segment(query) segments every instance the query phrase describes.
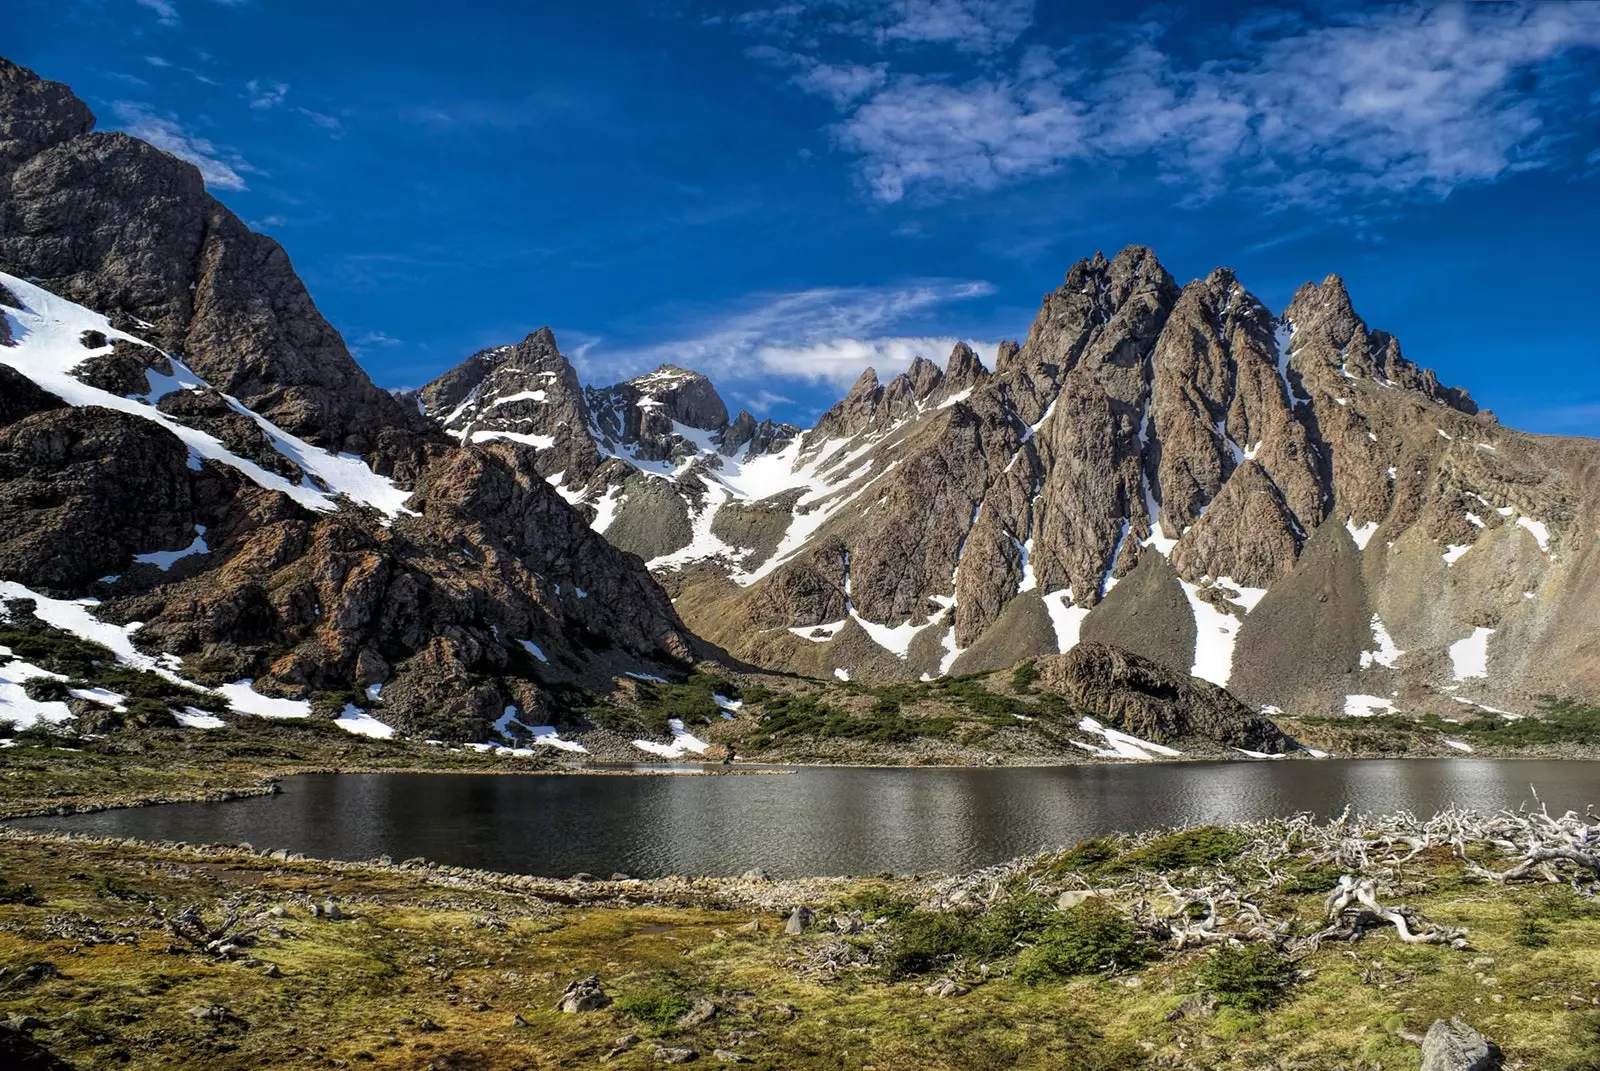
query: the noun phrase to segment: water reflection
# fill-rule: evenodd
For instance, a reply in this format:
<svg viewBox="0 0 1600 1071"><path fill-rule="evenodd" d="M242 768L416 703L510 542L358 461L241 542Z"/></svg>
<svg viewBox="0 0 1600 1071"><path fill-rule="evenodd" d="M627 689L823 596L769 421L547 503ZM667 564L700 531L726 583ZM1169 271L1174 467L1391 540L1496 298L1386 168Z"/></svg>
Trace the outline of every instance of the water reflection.
<svg viewBox="0 0 1600 1071"><path fill-rule="evenodd" d="M811 768L769 775L604 777L387 774L306 776L287 779L282 795L220 804L181 804L21 822L27 826L196 842L247 842L332 858L423 857L446 863L556 876L577 872L728 875L759 865L775 876L964 870L1101 834L1157 826L1252 820L1309 810L1327 818L1343 810L1430 812L1453 803L1493 811L1541 798L1555 808L1582 808L1600 798L1600 762L1457 760L1212 763L1024 769L879 769Z"/></svg>

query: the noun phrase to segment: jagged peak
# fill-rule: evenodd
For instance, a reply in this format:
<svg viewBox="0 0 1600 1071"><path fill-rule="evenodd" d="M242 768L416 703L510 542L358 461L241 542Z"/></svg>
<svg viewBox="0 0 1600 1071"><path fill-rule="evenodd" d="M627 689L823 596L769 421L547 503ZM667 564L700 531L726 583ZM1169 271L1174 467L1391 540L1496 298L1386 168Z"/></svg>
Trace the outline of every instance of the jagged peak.
<svg viewBox="0 0 1600 1071"><path fill-rule="evenodd" d="M925 398L938 388L944 377L944 373L935 363L918 354L913 360L904 375L909 383L913 393L919 399Z"/></svg>
<svg viewBox="0 0 1600 1071"><path fill-rule="evenodd" d="M709 378L699 372L669 363L662 363L653 371L634 377L626 382L634 385L657 384L670 384L675 381L710 383Z"/></svg>
<svg viewBox="0 0 1600 1071"><path fill-rule="evenodd" d="M876 370L869 366L859 376L847 393L845 400L855 399L875 392L880 388L880 382Z"/></svg>

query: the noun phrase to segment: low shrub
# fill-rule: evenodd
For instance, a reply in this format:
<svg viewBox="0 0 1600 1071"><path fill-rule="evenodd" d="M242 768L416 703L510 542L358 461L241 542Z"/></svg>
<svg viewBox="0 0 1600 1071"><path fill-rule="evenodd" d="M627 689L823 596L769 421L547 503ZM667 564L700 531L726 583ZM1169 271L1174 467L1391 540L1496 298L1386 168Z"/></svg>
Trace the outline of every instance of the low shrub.
<svg viewBox="0 0 1600 1071"><path fill-rule="evenodd" d="M963 913L951 912L910 912L893 922L883 958L883 970L888 979L895 980L929 971L958 956L967 954L972 942L972 915Z"/></svg>
<svg viewBox="0 0 1600 1071"><path fill-rule="evenodd" d="M1241 946L1228 945L1218 950L1202 967L1199 978L1201 986L1222 1005L1248 1011L1258 1011L1271 1007L1281 1000L1292 980L1292 965L1286 956L1272 945L1250 944Z"/></svg>
<svg viewBox="0 0 1600 1071"><path fill-rule="evenodd" d="M1058 917L1038 935L1037 943L1023 951L1018 960L1015 973L1019 980L1029 984L1038 984L1067 977L1136 966L1150 958L1152 950L1145 936L1112 905L1095 896L1074 907L1059 912Z"/></svg>
<svg viewBox="0 0 1600 1071"><path fill-rule="evenodd" d="M1116 869L1124 870L1139 869L1166 871L1216 865L1238 854L1246 846L1246 837L1242 833L1215 826L1202 826L1161 836L1138 848L1124 854L1117 860Z"/></svg>
<svg viewBox="0 0 1600 1071"><path fill-rule="evenodd" d="M38 893L33 885L28 883L14 884L0 876L0 904L37 906L44 903L44 898Z"/></svg>
<svg viewBox="0 0 1600 1071"><path fill-rule="evenodd" d="M693 1007L686 988L680 980L669 977L658 981L650 987L619 996L614 1003L617 1009L643 1023L659 1028L670 1027Z"/></svg>
<svg viewBox="0 0 1600 1071"><path fill-rule="evenodd" d="M1031 661L1025 661L1016 666L1012 675L1011 684L1014 691L1024 694L1032 692L1034 683L1038 675L1036 663Z"/></svg>

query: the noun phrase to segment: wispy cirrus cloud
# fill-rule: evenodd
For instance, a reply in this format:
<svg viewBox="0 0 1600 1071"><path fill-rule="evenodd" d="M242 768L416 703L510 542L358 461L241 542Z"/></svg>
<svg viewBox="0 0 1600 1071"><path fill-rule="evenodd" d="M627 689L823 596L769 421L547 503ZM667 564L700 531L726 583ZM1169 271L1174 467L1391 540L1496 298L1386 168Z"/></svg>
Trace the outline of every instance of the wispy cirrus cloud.
<svg viewBox="0 0 1600 1071"><path fill-rule="evenodd" d="M937 307L991 294L994 288L983 282L936 280L891 287L819 288L756 296L739 308L684 318L674 338L645 346L615 348L591 342L578 362L587 379L597 380L638 375L664 362L699 370L716 380L739 381L786 379L800 384L848 386L869 366L886 375L903 370L918 354L941 362L961 338L896 333L906 321L929 316ZM997 343L965 339L992 362Z"/></svg>
<svg viewBox="0 0 1600 1071"><path fill-rule="evenodd" d="M144 104L130 101L115 101L112 110L126 132L198 167L207 186L216 189L239 191L249 188L240 173L256 170L236 154L223 149L179 123L174 116L156 111Z"/></svg>
<svg viewBox="0 0 1600 1071"><path fill-rule="evenodd" d="M246 83L246 94L249 107L258 110L268 110L277 106L285 101L289 88L288 84L277 81L262 79L252 79Z"/></svg>
<svg viewBox="0 0 1600 1071"><path fill-rule="evenodd" d="M1355 8L1320 24L1289 13L1258 12L1236 22L1197 55L1190 40L1169 41L1165 25L1152 20L1053 49L1021 41L1032 6L952 3L924 4L918 17L872 38L879 49L913 39L966 52L942 65L907 65L892 50L878 63L842 65L830 46L830 31L806 28L807 18L840 5L799 4L787 22L742 24L781 43L753 56L794 70L793 83L830 101L841 114L831 130L839 146L856 155L864 185L880 201L982 190L1068 168L1147 162L1190 203L1202 203L1230 190L1254 196L1267 208L1328 206L1444 196L1463 186L1493 182L1520 171L1577 163L1593 146L1592 111L1582 100L1592 89L1562 64L1582 64L1600 45L1600 4L1409 5ZM967 46L950 36L963 19L985 20L989 30ZM829 26L859 25L840 18Z"/></svg>
<svg viewBox="0 0 1600 1071"><path fill-rule="evenodd" d="M883 47L947 46L964 53L983 54L1004 50L1033 24L1034 0L791 0L776 7L746 11L727 20L740 28L800 45L813 47L829 38L861 40Z"/></svg>
<svg viewBox="0 0 1600 1071"><path fill-rule="evenodd" d="M177 6L169 0L135 0L138 5L147 9L154 13L159 24L167 26L176 26L180 21Z"/></svg>

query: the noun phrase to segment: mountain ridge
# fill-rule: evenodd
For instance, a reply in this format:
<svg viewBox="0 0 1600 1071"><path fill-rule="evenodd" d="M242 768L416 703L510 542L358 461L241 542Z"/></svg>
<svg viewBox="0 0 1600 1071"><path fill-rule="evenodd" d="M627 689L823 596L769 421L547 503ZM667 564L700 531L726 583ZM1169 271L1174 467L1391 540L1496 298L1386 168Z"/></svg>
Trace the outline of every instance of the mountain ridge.
<svg viewBox="0 0 1600 1071"><path fill-rule="evenodd" d="M1529 698L1560 680L1585 695L1600 691L1591 643L1570 635L1554 644L1570 659L1559 672L1517 653L1521 668L1491 682L1450 659L1450 647L1503 619L1549 643L1563 628L1529 621L1522 605L1463 596L1452 632L1400 623L1411 652L1374 662L1393 615L1422 617L1418 592L1480 571L1464 549L1482 546L1557 602L1592 599L1564 578L1591 575L1580 512L1593 498L1589 440L1563 441L1516 432L1404 356L1397 339L1361 320L1339 275L1304 283L1281 314L1274 314L1225 267L1180 287L1148 247L1130 246L1108 261L1101 253L1076 262L1044 300L1024 342L1003 344L992 371L960 344L943 369L921 357L886 383L870 368L818 422L731 466L706 443L659 471L624 452L591 469L585 487L573 487L566 458L537 451L535 463L614 542L641 552L696 631L748 661L820 676L836 670L880 680L989 669L1098 638L1246 691L1263 708L1293 703L1312 713L1392 709L1401 701L1438 709L1464 687L1487 701ZM1256 650L1284 644L1244 627L1259 606L1281 618L1273 588L1299 573L1308 545L1331 521L1349 544L1313 553L1308 570L1335 568L1360 579L1340 593L1328 641L1338 655L1316 660L1316 687L1284 690L1291 664ZM1381 527L1394 566L1365 553ZM536 405L525 428L550 430ZM1428 566L1424 544L1437 547L1438 567Z"/></svg>

